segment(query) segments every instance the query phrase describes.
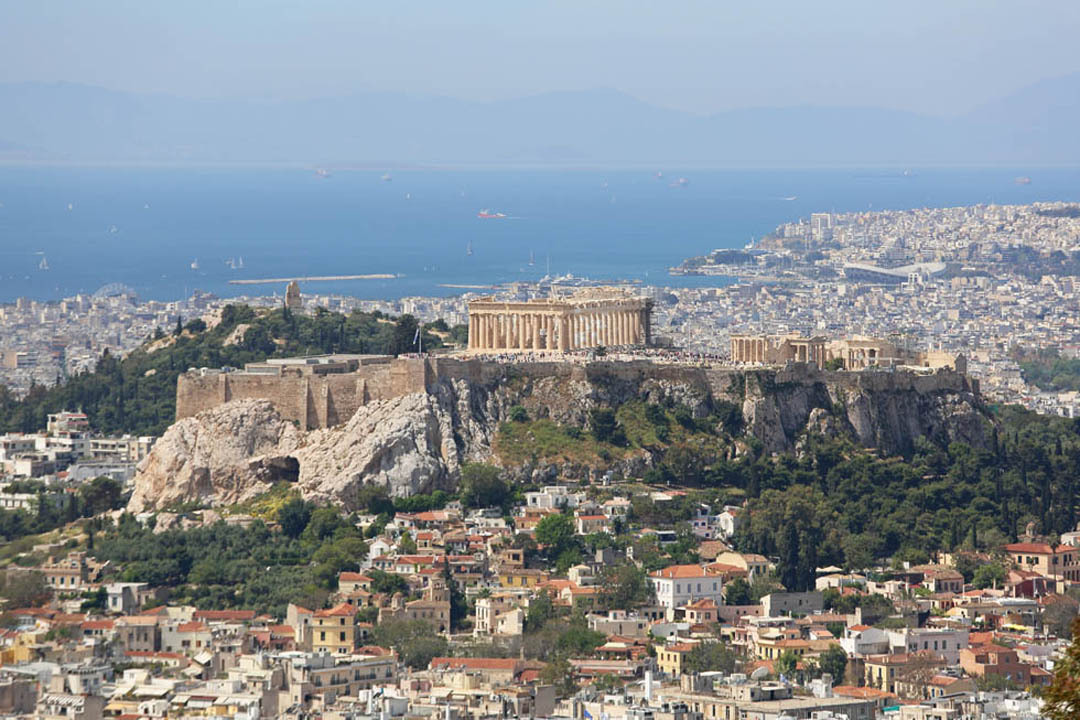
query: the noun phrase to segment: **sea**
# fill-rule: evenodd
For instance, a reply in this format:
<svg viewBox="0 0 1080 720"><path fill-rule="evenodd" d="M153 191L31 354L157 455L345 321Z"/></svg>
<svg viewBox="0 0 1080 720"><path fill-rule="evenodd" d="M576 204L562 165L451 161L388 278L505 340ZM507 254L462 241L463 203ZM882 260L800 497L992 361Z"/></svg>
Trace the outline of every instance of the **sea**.
<svg viewBox="0 0 1080 720"><path fill-rule="evenodd" d="M282 294L283 284L230 285L236 279L388 274L394 278L301 283L302 292L374 299L461 294L464 288L568 275L599 281L630 281L672 287L724 285L725 278L670 277L667 268L717 248L737 248L785 223L816 213L1080 199L1080 168L963 168L699 170L659 168L655 170L336 170L320 174L311 169L0 167L0 303L23 297L49 301L110 287L129 286L141 299L177 300L200 290L223 297ZM477 217L482 210L503 217Z"/></svg>

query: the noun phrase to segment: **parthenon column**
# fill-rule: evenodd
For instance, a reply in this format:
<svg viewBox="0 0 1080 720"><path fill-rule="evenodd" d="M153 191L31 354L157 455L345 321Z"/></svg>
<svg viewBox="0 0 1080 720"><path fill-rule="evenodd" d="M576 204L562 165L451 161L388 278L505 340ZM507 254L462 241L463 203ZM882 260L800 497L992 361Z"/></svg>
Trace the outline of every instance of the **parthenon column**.
<svg viewBox="0 0 1080 720"><path fill-rule="evenodd" d="M522 313L516 314L518 330L518 350L527 350L527 342L528 334L526 322L527 316Z"/></svg>
<svg viewBox="0 0 1080 720"><path fill-rule="evenodd" d="M541 335L540 330L541 316L538 314L532 314L530 317L530 322L532 333L532 349L534 352L540 350L540 339Z"/></svg>
<svg viewBox="0 0 1080 720"><path fill-rule="evenodd" d="M570 349L570 320L568 316L564 315L559 316L558 346L560 351L564 352Z"/></svg>

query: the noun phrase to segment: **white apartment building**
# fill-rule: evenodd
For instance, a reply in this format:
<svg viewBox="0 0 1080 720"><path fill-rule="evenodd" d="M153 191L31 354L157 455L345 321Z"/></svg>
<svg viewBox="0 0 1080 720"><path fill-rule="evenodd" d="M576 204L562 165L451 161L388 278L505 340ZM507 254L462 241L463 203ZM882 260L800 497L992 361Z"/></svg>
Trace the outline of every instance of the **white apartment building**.
<svg viewBox="0 0 1080 720"><path fill-rule="evenodd" d="M704 598L712 599L717 605L723 605L723 582L721 577L707 573L704 567L696 565L675 565L653 572L649 578L656 593L657 603L666 609L671 610Z"/></svg>

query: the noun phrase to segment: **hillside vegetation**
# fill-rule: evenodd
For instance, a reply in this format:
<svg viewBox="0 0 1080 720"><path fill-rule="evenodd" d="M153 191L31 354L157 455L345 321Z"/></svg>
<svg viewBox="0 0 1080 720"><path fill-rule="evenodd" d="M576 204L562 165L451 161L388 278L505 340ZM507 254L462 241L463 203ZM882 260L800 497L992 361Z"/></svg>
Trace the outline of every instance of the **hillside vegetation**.
<svg viewBox="0 0 1080 720"><path fill-rule="evenodd" d="M379 313L354 312L348 315L320 310L310 317L280 310L257 312L244 304L224 307L221 322L209 330L201 319L193 320L169 342L149 342L122 359L104 353L93 371L81 373L54 387L34 386L23 399L16 399L5 386L0 386L0 432L31 432L44 429L48 413L80 409L88 415L91 427L97 432L160 436L175 419L176 378L191 367L237 367L267 358L338 352L394 355L411 351L418 321L409 314L393 319ZM447 327L440 322L424 328L423 347L433 349L444 343L431 329ZM226 341L240 323L249 325L239 342L227 345Z"/></svg>

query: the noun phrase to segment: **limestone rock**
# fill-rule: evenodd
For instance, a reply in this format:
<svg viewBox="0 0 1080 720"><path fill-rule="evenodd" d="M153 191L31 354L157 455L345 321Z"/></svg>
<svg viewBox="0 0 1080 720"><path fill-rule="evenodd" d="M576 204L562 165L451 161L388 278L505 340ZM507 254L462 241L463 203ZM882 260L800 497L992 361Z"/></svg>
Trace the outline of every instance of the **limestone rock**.
<svg viewBox="0 0 1080 720"><path fill-rule="evenodd" d="M391 496L400 497L449 487L459 468L460 454L454 441L451 414L439 398L425 393L415 393L361 407L344 427L312 431L296 454L300 467L299 488L304 497L321 503L330 501L352 508L358 485L369 484L385 486Z"/></svg>
<svg viewBox="0 0 1080 720"><path fill-rule="evenodd" d="M135 512L191 502L226 504L241 502L269 489L272 484L288 475L288 458L297 444L300 433L291 423L283 421L271 403L265 400L243 400L233 402L180 421L171 426L137 468L134 492L128 506L129 511Z"/></svg>
<svg viewBox="0 0 1080 720"><path fill-rule="evenodd" d="M268 400L236 400L175 423L138 468L129 511L159 510L190 501L214 505L240 503L268 490L275 482L292 480L305 498L353 509L360 484L380 484L395 498L455 487L463 462L493 460L492 443L514 405L523 405L531 417L582 427L594 407L613 407L630 400L689 406L698 418L707 415L716 400L741 403L746 436L735 445L737 455L758 444L768 453L799 451L799 439L810 434L850 437L854 442L892 454L911 451L921 436L940 443L963 441L975 447L985 447L988 422L975 385L955 372L920 375L887 372L829 373L810 368L721 370L602 362L476 366L474 375L433 378L425 391L363 404L344 425L305 432L280 417ZM597 480L606 471L637 478L663 458L644 450L598 468L561 462L532 462L506 469L510 479L548 484L560 478Z"/></svg>

